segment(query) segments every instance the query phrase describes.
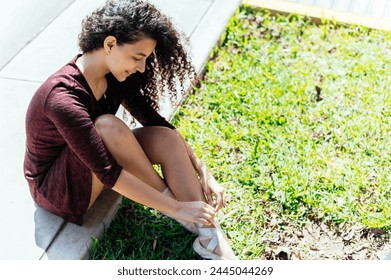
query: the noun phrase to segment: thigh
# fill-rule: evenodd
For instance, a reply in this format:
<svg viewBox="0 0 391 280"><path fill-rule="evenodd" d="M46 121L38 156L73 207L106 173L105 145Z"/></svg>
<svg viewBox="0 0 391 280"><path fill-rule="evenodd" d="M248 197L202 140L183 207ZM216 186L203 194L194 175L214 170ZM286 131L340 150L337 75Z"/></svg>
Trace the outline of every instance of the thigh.
<svg viewBox="0 0 391 280"><path fill-rule="evenodd" d="M96 127L98 132L110 153L123 168L125 170L134 175L149 185L162 192L166 186L165 182L163 180L154 169L150 160L143 149L143 148L139 143L133 132L123 121L112 115L101 115L95 122Z"/></svg>
<svg viewBox="0 0 391 280"><path fill-rule="evenodd" d="M92 186L90 199L88 209L91 207L105 187L104 185L97 177L94 173L91 173L91 178L92 176L91 182L91 186Z"/></svg>

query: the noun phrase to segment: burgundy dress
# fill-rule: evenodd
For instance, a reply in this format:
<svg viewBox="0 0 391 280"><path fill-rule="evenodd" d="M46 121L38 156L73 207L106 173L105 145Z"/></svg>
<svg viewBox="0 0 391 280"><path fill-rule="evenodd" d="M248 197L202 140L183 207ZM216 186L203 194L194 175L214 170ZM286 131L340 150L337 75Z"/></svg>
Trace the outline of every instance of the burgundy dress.
<svg viewBox="0 0 391 280"><path fill-rule="evenodd" d="M161 116L146 102L141 94L132 90L132 81L130 76L125 82L120 83L111 74L107 74L108 87L104 99L96 100L87 82L75 63L78 56L46 80L37 91L33 97L28 108L26 118L26 150L24 164L24 174L29 186L31 194L37 205L46 209L70 222L82 225L83 221L83 216L87 210L91 194L91 172L95 173L102 183L108 188L112 188L116 182L122 169L107 149L95 128L94 121L97 117L103 114L115 114L121 103L121 97L125 94L131 94L133 100L127 109L143 126L165 126L171 128L175 128Z"/></svg>

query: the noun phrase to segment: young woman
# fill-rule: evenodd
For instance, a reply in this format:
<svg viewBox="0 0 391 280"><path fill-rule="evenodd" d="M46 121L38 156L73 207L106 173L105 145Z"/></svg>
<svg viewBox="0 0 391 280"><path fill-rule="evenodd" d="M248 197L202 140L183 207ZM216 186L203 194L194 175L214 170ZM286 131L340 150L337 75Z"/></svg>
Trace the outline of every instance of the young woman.
<svg viewBox="0 0 391 280"><path fill-rule="evenodd" d="M141 0L111 0L83 20L79 43L82 52L44 82L32 98L26 117L26 131L27 137L24 170L33 199L40 206L68 221L82 225L84 215L104 188L110 188L132 200L160 211L179 221L189 230L199 234L193 244L196 252L207 259L237 259L215 218L215 214L225 205L224 191L211 174L174 127L157 113L159 98L164 91L169 91L171 100L175 102L178 85L183 89L184 83L195 77L194 70L180 41L180 35L166 16L150 4ZM120 104L141 123L143 127L132 130L121 120L115 116ZM160 164L163 178L153 168L152 164Z"/></svg>

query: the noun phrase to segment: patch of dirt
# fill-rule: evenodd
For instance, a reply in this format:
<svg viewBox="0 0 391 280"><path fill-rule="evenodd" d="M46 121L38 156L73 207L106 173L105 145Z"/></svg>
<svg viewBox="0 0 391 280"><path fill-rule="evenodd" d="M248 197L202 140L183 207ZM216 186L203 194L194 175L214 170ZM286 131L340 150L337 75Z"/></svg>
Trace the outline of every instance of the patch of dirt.
<svg viewBox="0 0 391 280"><path fill-rule="evenodd" d="M370 229L357 226L352 226L346 225L342 228L331 228L326 224L322 222L316 223L309 223L300 228L284 223L276 223L276 219L272 219L269 227L270 231L266 232L264 236L263 241L266 246L262 259L271 260L320 260L324 259L333 260L373 260L384 259L391 251L391 241L385 230L379 229Z"/></svg>

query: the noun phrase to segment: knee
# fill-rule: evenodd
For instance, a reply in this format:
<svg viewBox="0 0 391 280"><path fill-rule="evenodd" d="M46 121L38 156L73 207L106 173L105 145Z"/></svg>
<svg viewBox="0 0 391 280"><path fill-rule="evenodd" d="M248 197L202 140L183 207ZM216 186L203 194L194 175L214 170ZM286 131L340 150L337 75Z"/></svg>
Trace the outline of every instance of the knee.
<svg viewBox="0 0 391 280"><path fill-rule="evenodd" d="M156 140L158 140L160 144L159 145L162 152L162 153L167 155L174 156L178 154L179 153L181 154L186 152L187 151L185 146L180 137L175 131L169 128L163 127L158 127L157 130Z"/></svg>
<svg viewBox="0 0 391 280"><path fill-rule="evenodd" d="M169 128L160 126L151 126L147 127L137 128L132 131L142 146L151 148L155 151L160 155L168 153L172 153L175 149L179 149L183 147L182 142L178 134L173 130Z"/></svg>
<svg viewBox="0 0 391 280"><path fill-rule="evenodd" d="M95 127L98 133L102 136L117 136L122 135L128 131L130 131L126 124L121 120L115 116L109 114L105 114L100 116L95 120Z"/></svg>
<svg viewBox="0 0 391 280"><path fill-rule="evenodd" d="M180 147L181 141L177 133L173 130L169 128L165 127L155 127L156 131L156 139L159 139L159 142L161 142L161 145L168 147L178 147L178 144Z"/></svg>

